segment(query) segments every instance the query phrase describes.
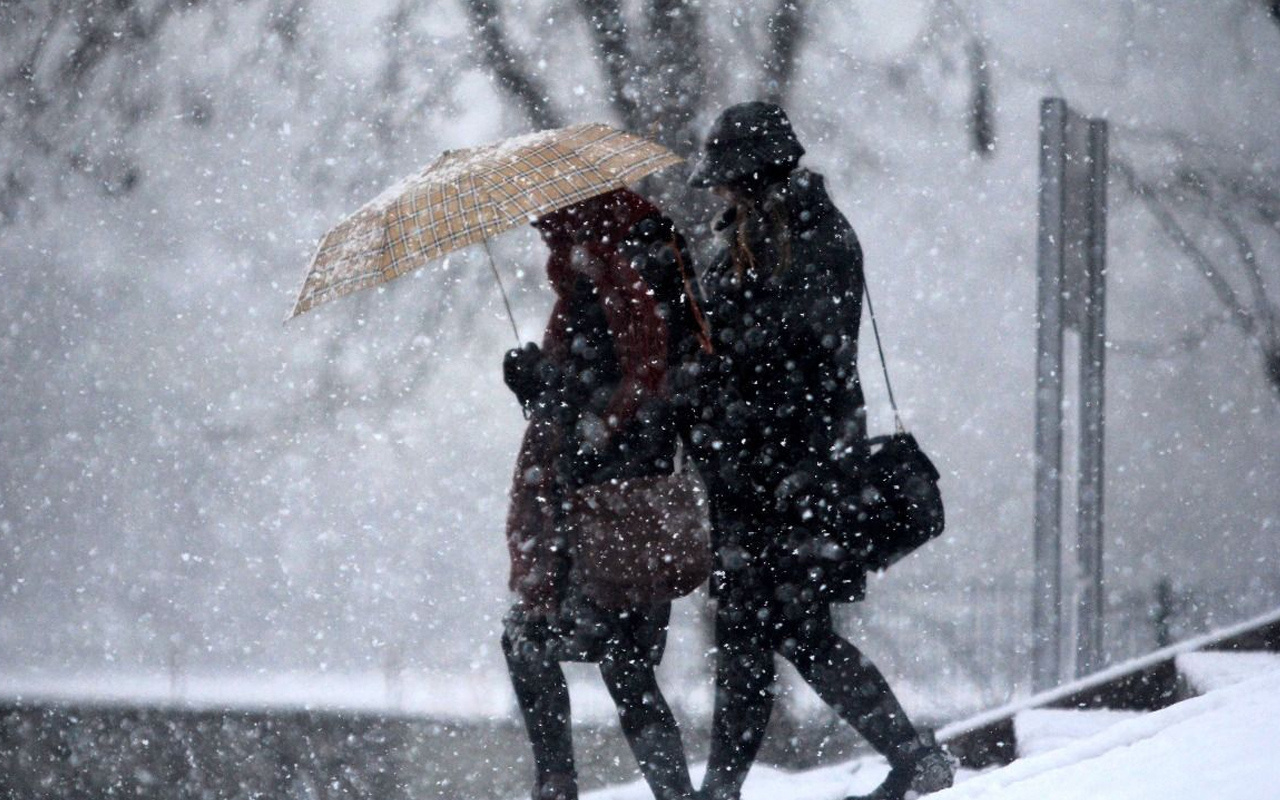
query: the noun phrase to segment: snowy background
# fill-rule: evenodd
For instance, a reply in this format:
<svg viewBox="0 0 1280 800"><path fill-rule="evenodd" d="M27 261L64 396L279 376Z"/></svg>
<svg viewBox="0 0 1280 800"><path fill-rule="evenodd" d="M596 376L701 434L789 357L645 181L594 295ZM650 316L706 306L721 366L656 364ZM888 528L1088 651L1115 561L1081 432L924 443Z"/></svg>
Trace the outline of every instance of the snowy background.
<svg viewBox="0 0 1280 800"><path fill-rule="evenodd" d="M533 119L495 80L466 13L476 3L336 2L325 0L46 3L0 5L0 683L8 692L120 686L178 696L305 675L364 680L369 703L416 708L412 686L428 685L457 702L422 701L425 713L499 715L511 712L496 634L506 604L505 493L523 421L497 368L511 336L480 252L465 252L384 289L337 301L282 326L319 235L386 185L449 149L531 130ZM801 139L861 238L897 396L911 426L943 470L949 532L872 584L868 602L842 611L841 624L882 667L915 715L943 721L1029 692L1037 117L1041 97L1058 96L1112 125L1106 560L1109 659L1280 605L1280 368L1276 305L1280 296L1280 24L1267 3L1250 0L917 0L862 2L808 5L797 57L783 95ZM501 6L507 36L564 121L623 121L588 26L573 4L532 1ZM759 96L768 14L707 0L676 19L698 34L705 82L688 121L701 132L724 104ZM539 242L523 230L495 243L525 338L536 338L549 307ZM666 675L696 714L705 698L701 596L680 602ZM874 429L892 425L866 325L862 358ZM332 698L320 677L298 677L290 690ZM678 196L671 209L695 238L701 221ZM1174 616L1162 627L1151 620L1158 586ZM818 701L799 690L788 701L804 716ZM643 4L625 3L637 27Z"/></svg>

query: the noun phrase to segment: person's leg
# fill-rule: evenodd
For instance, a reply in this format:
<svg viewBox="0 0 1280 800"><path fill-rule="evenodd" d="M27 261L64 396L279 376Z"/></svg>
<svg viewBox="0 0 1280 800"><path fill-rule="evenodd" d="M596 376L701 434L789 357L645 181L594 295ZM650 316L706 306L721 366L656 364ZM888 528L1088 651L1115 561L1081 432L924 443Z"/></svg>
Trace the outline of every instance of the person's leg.
<svg viewBox="0 0 1280 800"><path fill-rule="evenodd" d="M572 740L570 698L562 666L547 654L544 641L539 642L537 636L526 636L527 625L509 625L502 638L502 646L515 694L532 747L535 769L533 800L577 800L577 789Z"/></svg>
<svg viewBox="0 0 1280 800"><path fill-rule="evenodd" d="M761 744L772 711L775 670L773 651L767 632L768 604L721 598L716 612L715 635L717 649L715 698L709 755L702 793L706 800L736 800Z"/></svg>
<svg viewBox="0 0 1280 800"><path fill-rule="evenodd" d="M801 619L789 620L791 632L781 653L796 666L798 672L833 710L864 737L878 752L887 755L916 740L916 731L885 678L875 665L854 646L834 631L829 607L825 602L808 606Z"/></svg>
<svg viewBox="0 0 1280 800"><path fill-rule="evenodd" d="M821 698L890 762L892 770L888 779L871 797L888 799L902 797L908 790L935 791L950 785L953 769L945 755L928 734L915 728L883 675L874 664L853 645L835 632L828 604L821 603L797 615L789 626L791 632L782 651ZM922 775L922 766L931 774Z"/></svg>
<svg viewBox="0 0 1280 800"><path fill-rule="evenodd" d="M601 675L618 709L621 727L640 769L656 800L686 800L694 794L678 724L656 680L655 666L660 661L670 609L668 603L643 616L637 612L623 615L619 620L622 635L612 641L600 663Z"/></svg>

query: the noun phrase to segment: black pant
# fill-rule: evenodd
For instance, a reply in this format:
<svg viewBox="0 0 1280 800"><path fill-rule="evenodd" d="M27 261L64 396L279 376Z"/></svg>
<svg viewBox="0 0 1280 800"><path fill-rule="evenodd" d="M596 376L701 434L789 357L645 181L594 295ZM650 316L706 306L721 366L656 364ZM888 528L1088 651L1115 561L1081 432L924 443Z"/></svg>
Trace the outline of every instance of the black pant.
<svg viewBox="0 0 1280 800"><path fill-rule="evenodd" d="M576 796L576 774L572 744L570 698L561 660L598 660L604 682L618 709L622 731L656 800L685 800L693 791L678 725L656 681L655 668L662 658L671 604L626 611L607 611L588 605L584 616L540 629L540 623L512 622L520 613L514 608L501 641L512 682L532 746L536 773L534 798L573 800ZM575 637L575 628L590 628L588 635ZM598 647L589 640L598 634L600 639Z"/></svg>
<svg viewBox="0 0 1280 800"><path fill-rule="evenodd" d="M772 710L776 652L792 662L800 674L829 706L892 762L916 743L917 733L880 671L856 647L834 632L829 603L799 600L796 592L737 591L727 586L720 596L716 614L715 633L718 651L713 728L704 791L708 800L737 798L762 740Z"/></svg>

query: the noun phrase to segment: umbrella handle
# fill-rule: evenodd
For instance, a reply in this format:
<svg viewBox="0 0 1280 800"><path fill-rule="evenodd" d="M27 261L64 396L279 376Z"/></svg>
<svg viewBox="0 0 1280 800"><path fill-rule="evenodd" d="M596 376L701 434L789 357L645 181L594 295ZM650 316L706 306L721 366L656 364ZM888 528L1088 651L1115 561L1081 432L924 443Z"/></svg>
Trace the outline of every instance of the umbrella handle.
<svg viewBox="0 0 1280 800"><path fill-rule="evenodd" d="M521 346L523 342L519 334L512 310L489 246L488 239L485 238L481 240L488 258L489 265L497 283L512 330L516 340L517 347Z"/></svg>

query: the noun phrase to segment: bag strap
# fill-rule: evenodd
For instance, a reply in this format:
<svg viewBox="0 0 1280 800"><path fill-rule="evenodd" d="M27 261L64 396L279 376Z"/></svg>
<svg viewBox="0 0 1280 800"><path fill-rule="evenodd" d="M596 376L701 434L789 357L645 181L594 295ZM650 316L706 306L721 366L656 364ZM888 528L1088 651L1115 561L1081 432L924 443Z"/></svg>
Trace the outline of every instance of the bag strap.
<svg viewBox="0 0 1280 800"><path fill-rule="evenodd" d="M869 290L869 286L864 275L864 292L876 342L878 352L886 385L889 401L894 414L896 433L905 433L906 429L902 421L893 393L881 340Z"/></svg>

